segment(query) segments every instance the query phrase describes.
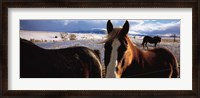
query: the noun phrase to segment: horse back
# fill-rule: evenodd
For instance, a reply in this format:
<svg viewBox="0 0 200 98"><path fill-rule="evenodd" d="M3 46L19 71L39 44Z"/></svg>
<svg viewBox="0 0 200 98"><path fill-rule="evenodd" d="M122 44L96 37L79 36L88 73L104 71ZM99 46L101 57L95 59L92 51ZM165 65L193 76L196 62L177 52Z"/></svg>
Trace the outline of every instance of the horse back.
<svg viewBox="0 0 200 98"><path fill-rule="evenodd" d="M131 78L131 77L138 78L164 78L164 77L168 78L171 70L170 69L170 65L172 65L173 66L174 74L175 72L174 77L176 77L176 71L178 70L177 67L176 59L174 55L168 50L163 48L158 48L154 49L146 51L142 51L138 49L137 54L134 58L131 65L127 67L122 76L122 77ZM135 51L136 53L136 50Z"/></svg>
<svg viewBox="0 0 200 98"><path fill-rule="evenodd" d="M95 53L94 50L84 47L74 47L62 49L58 49L54 50L55 49L49 50L43 49L26 40L20 39L20 77L23 78L67 78L74 78L93 77L101 77L101 68L100 60L95 56L99 55Z"/></svg>
<svg viewBox="0 0 200 98"><path fill-rule="evenodd" d="M162 48L155 48L157 49L148 50L147 52L143 53L143 55L144 61L143 61L145 66L143 67L147 67L145 68L155 70L161 70L159 71L164 70L168 71L170 70L170 66L174 67L172 68L177 70L179 69L176 69L178 65L177 66L177 61L175 57L168 49Z"/></svg>
<svg viewBox="0 0 200 98"><path fill-rule="evenodd" d="M143 43L146 42L153 43L157 43L161 41L161 38L157 36L154 37L146 36L143 38Z"/></svg>
<svg viewBox="0 0 200 98"><path fill-rule="evenodd" d="M143 52L142 57L143 55L144 60L147 62L149 62L149 64L154 65L154 64L161 65L174 62L175 58L175 57L168 49L162 48L157 48Z"/></svg>
<svg viewBox="0 0 200 98"><path fill-rule="evenodd" d="M88 69L89 71L89 73L84 73L85 75L87 74L90 76L88 77L93 77L98 78L96 77L101 77L101 66L102 68L100 60L99 51L97 50L93 50L86 47L71 47L69 48L57 50L56 49L55 53L60 56L57 57L60 57L60 60L68 62L66 63L61 65L65 66L68 66L73 65L72 68L77 71L76 73L83 71L87 72ZM74 73L74 72L75 71L71 72ZM81 70L76 70L79 69ZM93 74L88 74L91 73Z"/></svg>

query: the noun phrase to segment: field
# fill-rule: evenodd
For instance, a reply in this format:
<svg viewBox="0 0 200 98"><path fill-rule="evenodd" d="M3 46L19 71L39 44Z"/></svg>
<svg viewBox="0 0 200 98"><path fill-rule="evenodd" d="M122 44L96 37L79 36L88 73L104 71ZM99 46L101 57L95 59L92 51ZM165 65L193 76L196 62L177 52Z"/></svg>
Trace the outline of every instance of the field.
<svg viewBox="0 0 200 98"><path fill-rule="evenodd" d="M25 31L20 31L20 37L31 41L33 42L37 45L43 48L48 49L56 49L65 48L73 46L83 46L88 47L92 49L95 49L100 51L100 55L102 64L104 64L104 44L100 44L100 42L104 40L106 35L100 34L90 34L72 33L68 33L70 34L56 32L52 33L47 32L43 32ZM163 38L161 42L161 43L158 44L157 47L161 47L166 48L172 52L176 57L179 63L180 61L180 39L177 38L175 42L173 38ZM146 49L143 49L142 44L141 46L142 41L142 37L130 37L132 40L141 50L146 51ZM149 49L153 49L154 48L153 45L149 44L148 43ZM64 36L61 34L65 34L67 35L63 38L62 36ZM109 71L111 69L108 69L108 73ZM112 75L111 77L113 77ZM74 36L71 36L72 35Z"/></svg>

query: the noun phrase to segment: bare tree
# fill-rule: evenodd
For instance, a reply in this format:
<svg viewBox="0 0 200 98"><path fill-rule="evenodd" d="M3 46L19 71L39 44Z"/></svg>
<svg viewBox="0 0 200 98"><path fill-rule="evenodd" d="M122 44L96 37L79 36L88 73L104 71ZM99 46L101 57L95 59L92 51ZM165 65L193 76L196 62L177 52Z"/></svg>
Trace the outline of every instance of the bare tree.
<svg viewBox="0 0 200 98"><path fill-rule="evenodd" d="M68 33L60 33L61 39L65 40L63 41L67 40L67 37Z"/></svg>
<svg viewBox="0 0 200 98"><path fill-rule="evenodd" d="M74 34L70 34L69 39L72 40L76 40L76 35Z"/></svg>
<svg viewBox="0 0 200 98"><path fill-rule="evenodd" d="M176 42L176 34L173 35L174 39L174 42Z"/></svg>

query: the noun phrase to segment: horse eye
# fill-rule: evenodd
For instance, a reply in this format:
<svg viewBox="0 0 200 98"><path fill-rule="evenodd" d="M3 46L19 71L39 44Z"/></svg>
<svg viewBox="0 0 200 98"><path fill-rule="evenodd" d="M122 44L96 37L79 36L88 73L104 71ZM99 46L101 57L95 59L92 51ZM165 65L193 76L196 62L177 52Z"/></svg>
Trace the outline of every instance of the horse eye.
<svg viewBox="0 0 200 98"><path fill-rule="evenodd" d="M118 49L118 54L119 52L118 56L117 60L119 61L117 62L121 61L122 57L123 57L124 53L127 49L127 46L125 45L121 45Z"/></svg>
<svg viewBox="0 0 200 98"><path fill-rule="evenodd" d="M126 40L124 40L124 44L127 45L128 44Z"/></svg>
<svg viewBox="0 0 200 98"><path fill-rule="evenodd" d="M124 52L126 49L127 51L127 46L125 45L123 45Z"/></svg>
<svg viewBox="0 0 200 98"><path fill-rule="evenodd" d="M123 43L121 46L122 48L126 50L127 48L127 43L128 45L127 41L123 41L122 43Z"/></svg>

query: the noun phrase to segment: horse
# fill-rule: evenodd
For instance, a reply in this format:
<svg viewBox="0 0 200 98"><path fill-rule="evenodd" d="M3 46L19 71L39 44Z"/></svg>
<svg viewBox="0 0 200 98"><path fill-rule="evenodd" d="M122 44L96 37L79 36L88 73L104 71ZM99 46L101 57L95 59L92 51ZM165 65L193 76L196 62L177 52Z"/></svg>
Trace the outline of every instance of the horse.
<svg viewBox="0 0 200 98"><path fill-rule="evenodd" d="M72 47L60 49L45 49L41 48L29 41L20 38L20 78L101 78L102 76L102 66L100 60L99 52L98 50L94 50L84 47Z"/></svg>
<svg viewBox="0 0 200 98"><path fill-rule="evenodd" d="M107 25L107 31L108 33L107 38L101 43L104 43L104 63L106 68L106 77L110 77L107 75L115 74L113 75L117 78L178 78L179 76L179 66L177 60L173 54L168 50L164 48L155 48L151 50L147 50L145 51L138 48L135 43L134 44L128 36L129 27L129 23L126 19L126 21L122 28L113 28L113 26L110 20L108 20ZM110 65L112 67L110 67L112 71L108 71L108 69L107 69Z"/></svg>
<svg viewBox="0 0 200 98"><path fill-rule="evenodd" d="M157 43L160 43L161 41L161 37L157 36L153 37L147 36L146 35L143 39L142 45L144 50L144 44L147 48L148 50L147 43L153 44L154 42L154 47L156 47Z"/></svg>

